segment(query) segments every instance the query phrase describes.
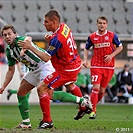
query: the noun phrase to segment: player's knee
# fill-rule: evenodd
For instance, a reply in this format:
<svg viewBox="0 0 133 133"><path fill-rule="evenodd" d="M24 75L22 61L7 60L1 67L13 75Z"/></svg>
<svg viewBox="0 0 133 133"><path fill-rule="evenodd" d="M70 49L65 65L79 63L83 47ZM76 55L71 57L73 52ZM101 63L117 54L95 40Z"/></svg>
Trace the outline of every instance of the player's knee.
<svg viewBox="0 0 133 133"><path fill-rule="evenodd" d="M99 90L100 90L100 84L93 84L93 88Z"/></svg>
<svg viewBox="0 0 133 133"><path fill-rule="evenodd" d="M39 86L37 88L38 95L41 95L48 92L48 89L46 84L43 83L39 84Z"/></svg>
<svg viewBox="0 0 133 133"><path fill-rule="evenodd" d="M76 87L77 86L73 83L68 84L70 85L66 85L66 88L70 91L74 90Z"/></svg>
<svg viewBox="0 0 133 133"><path fill-rule="evenodd" d="M24 96L28 93L26 91L18 90L17 95L18 96Z"/></svg>

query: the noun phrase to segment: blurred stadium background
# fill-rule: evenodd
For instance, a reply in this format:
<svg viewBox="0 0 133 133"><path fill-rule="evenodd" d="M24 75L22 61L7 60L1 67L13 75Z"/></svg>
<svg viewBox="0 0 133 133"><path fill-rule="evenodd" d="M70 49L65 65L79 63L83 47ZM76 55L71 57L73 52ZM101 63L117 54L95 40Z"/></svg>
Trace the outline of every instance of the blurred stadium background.
<svg viewBox="0 0 133 133"><path fill-rule="evenodd" d="M96 24L96 20L98 16L103 15L107 16L109 23L108 29L118 34L119 38L123 42L124 49L116 58L116 71L122 69L125 63L129 62L132 68L132 62L133 54L133 0L0 0L0 28L5 24L13 24L17 31L19 35L28 35L32 36L34 42L39 46L46 49L47 43L43 39L46 32L45 28L43 25L43 18L45 13L50 9L57 9L60 13L61 17L61 21L69 25L73 32L75 39L76 40L81 57L83 57L83 49L87 38L89 34L93 32L97 29ZM18 78L13 79L12 83L7 88L18 88L19 76ZM1 66L1 78L0 82L3 83L3 78L7 69L7 66ZM1 96L2 101L7 102L6 97L6 92L4 92L5 95ZM83 71L84 72L88 71L85 68ZM15 98L13 102L18 102ZM16 77L18 74L16 71ZM90 51L90 56L92 54Z"/></svg>

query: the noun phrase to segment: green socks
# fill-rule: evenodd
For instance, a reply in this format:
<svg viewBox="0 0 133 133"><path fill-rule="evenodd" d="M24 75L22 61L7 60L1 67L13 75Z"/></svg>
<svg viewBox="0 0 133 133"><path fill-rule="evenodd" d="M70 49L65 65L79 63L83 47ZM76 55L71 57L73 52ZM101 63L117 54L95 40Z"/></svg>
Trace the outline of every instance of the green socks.
<svg viewBox="0 0 133 133"><path fill-rule="evenodd" d="M66 102L79 103L81 104L84 99L81 97L76 96L66 92L60 91L54 91L53 96L53 100L60 100L62 102Z"/></svg>
<svg viewBox="0 0 133 133"><path fill-rule="evenodd" d="M21 116L23 120L23 124L27 124L26 125L30 124L29 113L29 105L27 95L25 96L18 96L18 107L20 111Z"/></svg>
<svg viewBox="0 0 133 133"><path fill-rule="evenodd" d="M17 94L17 91L19 90L10 90L10 93L13 94Z"/></svg>

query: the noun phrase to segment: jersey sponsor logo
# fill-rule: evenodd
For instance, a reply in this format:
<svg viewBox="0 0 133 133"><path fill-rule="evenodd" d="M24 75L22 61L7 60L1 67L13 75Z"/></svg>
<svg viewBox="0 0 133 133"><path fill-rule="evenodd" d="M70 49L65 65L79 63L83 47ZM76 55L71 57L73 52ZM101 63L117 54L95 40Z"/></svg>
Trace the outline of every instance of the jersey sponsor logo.
<svg viewBox="0 0 133 133"><path fill-rule="evenodd" d="M95 49L96 48L109 47L110 46L110 42L105 42L107 43L102 43L94 44Z"/></svg>
<svg viewBox="0 0 133 133"><path fill-rule="evenodd" d="M67 38L70 30L70 28L65 24L63 28L63 31L60 33L66 38Z"/></svg>
<svg viewBox="0 0 133 133"><path fill-rule="evenodd" d="M27 66L31 65L30 64L30 62L25 59L22 59L21 62Z"/></svg>

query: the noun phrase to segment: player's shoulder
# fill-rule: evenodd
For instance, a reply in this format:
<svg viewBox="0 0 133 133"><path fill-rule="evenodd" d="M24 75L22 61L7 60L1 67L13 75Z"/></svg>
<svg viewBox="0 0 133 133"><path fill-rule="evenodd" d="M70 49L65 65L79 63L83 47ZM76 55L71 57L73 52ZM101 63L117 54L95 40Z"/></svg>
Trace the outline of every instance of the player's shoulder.
<svg viewBox="0 0 133 133"><path fill-rule="evenodd" d="M114 35L115 33L113 31L107 30L107 34L109 34Z"/></svg>
<svg viewBox="0 0 133 133"><path fill-rule="evenodd" d="M94 32L89 35L90 38L94 38L96 36L96 32Z"/></svg>
<svg viewBox="0 0 133 133"><path fill-rule="evenodd" d="M16 39L16 41L22 40L22 41L27 37L25 36L17 36Z"/></svg>
<svg viewBox="0 0 133 133"><path fill-rule="evenodd" d="M61 41L65 40L69 37L71 30L68 26L67 24L63 23L62 24L61 22L60 27L58 34L58 40Z"/></svg>

